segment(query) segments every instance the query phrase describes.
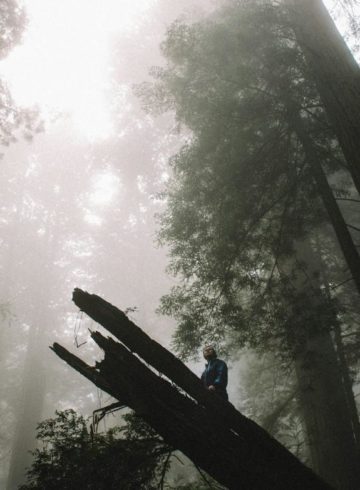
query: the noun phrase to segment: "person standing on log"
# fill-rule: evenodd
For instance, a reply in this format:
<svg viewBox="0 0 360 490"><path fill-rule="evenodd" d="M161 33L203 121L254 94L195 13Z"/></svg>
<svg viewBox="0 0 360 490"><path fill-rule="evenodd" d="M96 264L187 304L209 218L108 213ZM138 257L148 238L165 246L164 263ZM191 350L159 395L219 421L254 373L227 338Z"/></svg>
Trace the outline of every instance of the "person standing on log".
<svg viewBox="0 0 360 490"><path fill-rule="evenodd" d="M216 393L220 395L224 399L228 400L228 395L226 390L228 379L228 370L227 366L225 362L217 358L216 351L212 345L206 345L203 349L203 355L207 363L204 371L201 376L201 379L204 385L207 389Z"/></svg>

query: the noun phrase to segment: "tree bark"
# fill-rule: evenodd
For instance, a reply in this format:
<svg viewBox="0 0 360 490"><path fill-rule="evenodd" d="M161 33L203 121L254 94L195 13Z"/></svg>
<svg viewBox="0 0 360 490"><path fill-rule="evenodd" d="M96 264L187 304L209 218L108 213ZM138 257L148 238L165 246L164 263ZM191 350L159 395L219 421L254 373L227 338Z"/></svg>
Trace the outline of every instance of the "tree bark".
<svg viewBox="0 0 360 490"><path fill-rule="evenodd" d="M329 309L326 298L321 288L318 258L308 241L295 243L296 263L292 264L287 261L284 266L292 278L292 284L296 292L296 297L290 306L293 310L293 320L290 326L293 336L291 344L294 354L295 366L299 389L299 398L304 418L313 466L317 473L336 488L350 490L358 490L360 481L359 466L359 455L350 412L341 374L337 355L331 334L336 318L333 311ZM305 264L305 267L300 267L296 264Z"/></svg>
<svg viewBox="0 0 360 490"><path fill-rule="evenodd" d="M329 119L337 136L345 157L357 191L360 193L360 68L349 49L346 43L338 31L328 11L321 0L286 0L290 10L292 25L297 39L304 53L308 65L312 73Z"/></svg>
<svg viewBox="0 0 360 490"><path fill-rule="evenodd" d="M50 287L52 283L51 268L47 268L39 277L38 289L36 291L36 297L32 298L27 315L28 320L31 325L24 367L24 373L18 400L15 433L12 448L6 490L15 490L25 481L26 469L30 466L32 458L30 452L36 448L36 427L41 419L42 415L46 391L46 384L47 372L40 354L42 348L46 349L46 331L43 327L49 324L49 317L44 311L44 305L49 305L51 300ZM58 246L57 228L56 223L52 224L56 233L52 233L47 222L47 232L45 236L43 253L46 254L47 263L52 264L55 257Z"/></svg>
<svg viewBox="0 0 360 490"><path fill-rule="evenodd" d="M353 239L335 198L330 187L319 157L317 154L316 147L311 140L307 133L302 120L296 108L288 112L289 116L290 124L294 129L303 147L306 158L309 164L321 198L332 225L345 260L348 266L356 287L360 295L360 258L358 250L355 245Z"/></svg>
<svg viewBox="0 0 360 490"><path fill-rule="evenodd" d="M46 380L44 367L37 353L39 345L42 341L42 338L39 327L32 327L29 332L29 341L27 349L26 357L20 394L17 407L15 432L12 445L8 476L6 486L6 490L15 490L25 481L26 469L31 463L31 456L30 451L34 450L36 445L35 438L36 427L41 418L46 388Z"/></svg>
<svg viewBox="0 0 360 490"><path fill-rule="evenodd" d="M346 354L343 341L341 324L337 317L336 312L334 312L334 320L333 324L334 338L334 344L336 349L339 365L339 369L342 379L345 395L347 401L349 413L351 420L355 439L357 446L357 451L360 458L360 420L353 389L353 384L350 373L349 365ZM318 245L316 253L319 259L319 265L326 293L331 302L332 296L326 271L325 270L319 244Z"/></svg>
<svg viewBox="0 0 360 490"><path fill-rule="evenodd" d="M331 488L296 459L293 455L253 422L243 416L228 402L207 391L196 376L178 359L160 345L151 339L127 318L125 314L97 296L76 290L74 297L75 303L82 303L82 309L125 343L126 347L112 339L103 337L99 332L93 332L92 337L105 353L105 359L92 368L57 344L52 349L72 367L120 401L130 407L159 433L167 443L186 454L194 463L205 470L219 482L231 489L245 488L250 490L327 489ZM171 383L144 364L134 353L140 356L157 371L169 377ZM181 394L179 387L187 393ZM188 386L190 391L183 387Z"/></svg>
<svg viewBox="0 0 360 490"><path fill-rule="evenodd" d="M354 395L348 364L343 343L341 329L340 325L337 322L334 326L335 343L338 356L339 360L340 372L343 380L344 388L346 395L353 428L354 435L356 440L358 449L358 453L360 454L360 425L359 416Z"/></svg>
<svg viewBox="0 0 360 490"><path fill-rule="evenodd" d="M301 405L303 409L314 469L324 479L339 489L355 490L359 488L358 454L342 383L339 373L339 366L330 333L325 331L307 338L302 349L298 351L296 358L296 372L299 385Z"/></svg>

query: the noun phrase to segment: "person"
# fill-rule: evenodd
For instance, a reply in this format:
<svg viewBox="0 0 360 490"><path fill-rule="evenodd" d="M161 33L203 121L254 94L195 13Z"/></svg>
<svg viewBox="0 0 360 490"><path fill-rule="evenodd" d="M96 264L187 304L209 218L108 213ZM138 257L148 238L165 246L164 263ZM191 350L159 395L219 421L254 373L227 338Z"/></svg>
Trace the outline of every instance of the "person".
<svg viewBox="0 0 360 490"><path fill-rule="evenodd" d="M226 400L228 399L228 395L226 390L228 379L228 371L227 366L225 362L217 358L216 351L212 345L206 345L203 349L203 355L207 363L204 371L201 376L201 379L204 385L207 389L216 393Z"/></svg>

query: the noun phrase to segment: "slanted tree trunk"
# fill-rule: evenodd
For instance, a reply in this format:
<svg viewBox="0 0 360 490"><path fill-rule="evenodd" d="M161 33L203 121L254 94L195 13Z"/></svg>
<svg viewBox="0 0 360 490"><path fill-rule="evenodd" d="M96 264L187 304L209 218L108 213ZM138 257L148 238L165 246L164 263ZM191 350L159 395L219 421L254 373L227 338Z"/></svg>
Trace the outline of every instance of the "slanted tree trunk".
<svg viewBox="0 0 360 490"><path fill-rule="evenodd" d="M292 24L298 41L303 50L306 59L314 78L329 119L337 136L345 157L357 191L360 193L360 68L349 49L346 43L338 31L328 11L321 0L286 0L290 10Z"/></svg>
<svg viewBox="0 0 360 490"><path fill-rule="evenodd" d="M281 445L256 424L236 411L233 405L205 389L198 378L176 357L149 337L128 319L125 314L97 296L76 289L73 300L83 310L117 337L125 346L96 332L92 332L92 337L105 353L105 359L92 368L57 344L52 349L72 367L117 399L131 408L157 431L167 443L186 454L193 462L230 489L283 490L323 489L330 488ZM158 375L138 358L135 353L159 373L164 374L171 382ZM186 393L181 393L180 388Z"/></svg>

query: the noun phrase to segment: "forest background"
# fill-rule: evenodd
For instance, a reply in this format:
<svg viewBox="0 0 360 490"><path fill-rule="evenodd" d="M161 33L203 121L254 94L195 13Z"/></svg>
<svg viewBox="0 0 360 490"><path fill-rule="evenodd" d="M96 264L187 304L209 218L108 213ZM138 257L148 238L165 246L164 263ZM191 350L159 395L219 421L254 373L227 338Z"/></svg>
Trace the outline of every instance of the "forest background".
<svg viewBox="0 0 360 490"><path fill-rule="evenodd" d="M1 440L1 482L15 489L31 459L27 451L35 446L35 427L39 420L71 407L86 415L110 400L60 364L47 347L55 340L77 348L90 363L96 353L86 331L93 325L69 303L74 286L97 293L130 313L137 323L167 347L175 331L175 349L186 359L196 359L203 342L215 343L221 355L231 359L230 397L240 410L263 425L306 462L331 482L352 468L359 451L358 398L358 296L332 226L321 199L311 162L319 160L355 242L358 234L358 196L343 154L301 47L282 17L282 10L264 8L265 2L206 2L158 2L144 4L144 13L136 12L120 33L112 26L111 53L105 97L110 101L109 119L104 118L91 93L78 108L51 105L48 97L30 109L19 108L16 101L22 89L13 87L14 100L4 81L12 69L11 54L23 34L26 47L26 19L13 2L3 2L3 57L8 56L3 68L1 137L5 148L1 166L1 322L2 429ZM336 8L329 2L329 8L356 54L356 5L342 4ZM98 48L88 42L88 52L79 51L78 56L89 60ZM318 397L310 396L306 388L316 378ZM165 250L154 247L158 227ZM165 274L168 257L175 280ZM329 394L338 401L328 412ZM341 458L341 467L333 474L334 463ZM155 314L162 296L160 308L168 317ZM154 215L161 213L160 225L155 224ZM88 104L98 108L98 112L88 112ZM343 460L344 449L354 455ZM320 368L315 356L326 360ZM71 88L75 81L66 73ZM191 364L199 373L202 367Z"/></svg>

